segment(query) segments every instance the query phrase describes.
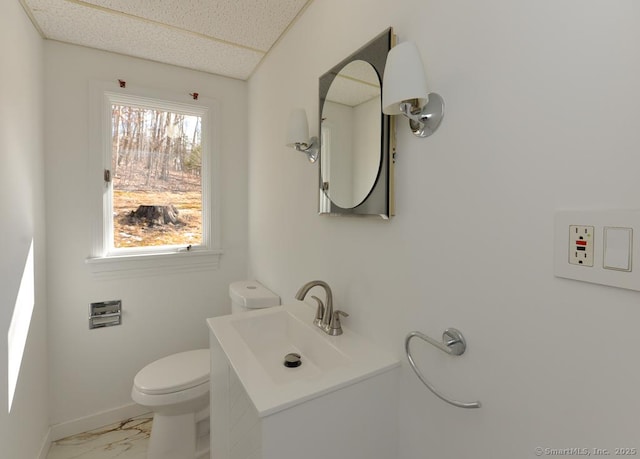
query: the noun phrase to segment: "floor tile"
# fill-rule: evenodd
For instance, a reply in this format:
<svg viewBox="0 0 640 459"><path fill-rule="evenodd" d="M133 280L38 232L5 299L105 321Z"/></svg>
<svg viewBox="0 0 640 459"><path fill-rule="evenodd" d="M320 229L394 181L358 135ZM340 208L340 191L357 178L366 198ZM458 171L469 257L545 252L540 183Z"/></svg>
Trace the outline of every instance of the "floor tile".
<svg viewBox="0 0 640 459"><path fill-rule="evenodd" d="M151 430L152 420L151 415L146 415L127 420L98 429L65 438L52 443L47 459L145 459L148 441Z"/></svg>

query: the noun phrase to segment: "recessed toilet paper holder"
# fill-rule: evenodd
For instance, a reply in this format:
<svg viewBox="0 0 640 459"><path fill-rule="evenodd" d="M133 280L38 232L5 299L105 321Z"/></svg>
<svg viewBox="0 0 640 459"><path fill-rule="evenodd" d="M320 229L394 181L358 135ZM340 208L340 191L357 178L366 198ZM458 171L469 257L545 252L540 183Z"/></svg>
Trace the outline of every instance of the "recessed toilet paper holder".
<svg viewBox="0 0 640 459"><path fill-rule="evenodd" d="M89 329L102 328L121 324L121 300L114 300L109 301L90 303L89 320Z"/></svg>

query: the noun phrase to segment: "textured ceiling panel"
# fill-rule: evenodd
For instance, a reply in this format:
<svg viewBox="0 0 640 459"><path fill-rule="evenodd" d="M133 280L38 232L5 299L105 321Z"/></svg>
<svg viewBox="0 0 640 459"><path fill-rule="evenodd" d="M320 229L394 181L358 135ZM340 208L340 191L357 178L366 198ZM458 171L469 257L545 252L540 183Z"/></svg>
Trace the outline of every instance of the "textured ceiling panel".
<svg viewBox="0 0 640 459"><path fill-rule="evenodd" d="M262 58L264 53L230 45L194 34L136 19L125 15L115 14L98 9L85 7L75 2L56 0L27 0L27 5L31 8L34 18L47 38L114 52L241 79L246 79Z"/></svg>
<svg viewBox="0 0 640 459"><path fill-rule="evenodd" d="M90 47L240 79L246 80L273 45L312 0L0 0L21 2L44 38Z"/></svg>
<svg viewBox="0 0 640 459"><path fill-rule="evenodd" d="M331 84L330 90L327 95L326 99L330 101L351 107L355 107L372 99L380 97L380 88L355 80L348 78L344 78L339 75Z"/></svg>
<svg viewBox="0 0 640 459"><path fill-rule="evenodd" d="M380 79L374 67L370 63L363 60L355 60L343 67L339 74L349 78L363 82L372 86L380 87Z"/></svg>
<svg viewBox="0 0 640 459"><path fill-rule="evenodd" d="M308 0L141 0L72 0L80 3L91 4L184 29L267 52Z"/></svg>
<svg viewBox="0 0 640 459"><path fill-rule="evenodd" d="M356 60L351 62L340 70L338 74L331 84L330 88L327 95L327 100L349 106L354 107L366 102L374 98L380 97L381 91L379 77L373 66L368 62L360 60Z"/></svg>

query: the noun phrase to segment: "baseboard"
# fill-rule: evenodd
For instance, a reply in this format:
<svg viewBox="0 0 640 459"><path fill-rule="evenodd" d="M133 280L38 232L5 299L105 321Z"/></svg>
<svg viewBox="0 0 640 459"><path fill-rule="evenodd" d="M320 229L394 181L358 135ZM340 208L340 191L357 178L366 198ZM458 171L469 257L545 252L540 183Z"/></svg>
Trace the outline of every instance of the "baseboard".
<svg viewBox="0 0 640 459"><path fill-rule="evenodd" d="M52 429L48 428L45 436L42 443L39 454L38 453L37 459L46 459L50 446L52 442Z"/></svg>
<svg viewBox="0 0 640 459"><path fill-rule="evenodd" d="M51 442L74 435L92 430L130 418L149 413L149 409L133 403L113 409L104 411L91 415L51 426L48 442Z"/></svg>

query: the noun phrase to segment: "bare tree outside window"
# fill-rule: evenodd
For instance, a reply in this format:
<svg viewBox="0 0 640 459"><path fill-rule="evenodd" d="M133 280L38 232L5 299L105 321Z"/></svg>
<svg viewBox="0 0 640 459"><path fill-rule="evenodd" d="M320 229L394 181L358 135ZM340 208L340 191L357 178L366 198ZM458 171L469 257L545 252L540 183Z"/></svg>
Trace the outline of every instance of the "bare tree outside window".
<svg viewBox="0 0 640 459"><path fill-rule="evenodd" d="M112 163L111 167L113 184L113 248L121 248L176 245L198 245L202 243L202 119L198 116L156 109L112 103Z"/></svg>

